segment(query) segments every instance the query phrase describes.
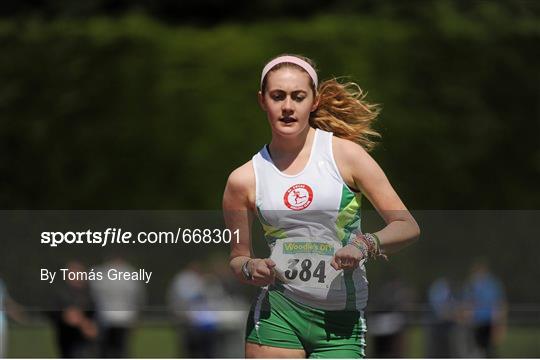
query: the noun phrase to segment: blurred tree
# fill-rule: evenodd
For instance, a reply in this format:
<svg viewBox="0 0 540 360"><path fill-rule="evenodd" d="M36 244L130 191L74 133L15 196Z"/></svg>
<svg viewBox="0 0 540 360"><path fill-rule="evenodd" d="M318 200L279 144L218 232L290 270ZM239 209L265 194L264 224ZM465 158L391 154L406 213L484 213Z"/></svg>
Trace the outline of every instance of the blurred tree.
<svg viewBox="0 0 540 360"><path fill-rule="evenodd" d="M410 208L538 208L540 194L536 190L540 175L538 84L540 79L538 45L540 30L536 16L509 17L503 5L488 2L477 5L474 17L462 15L454 2L440 1L424 22L390 21L384 16L320 17L307 22L282 20L260 25L226 25L205 31L187 27L165 27L142 16L126 16L116 21L100 18L82 21L4 21L0 23L0 52L11 55L0 59L0 117L0 170L3 174L0 201L9 208L219 208L223 185L229 172L250 157L268 138L268 128L254 98L261 66L271 56L291 49L317 59L323 77L348 74L370 92L370 99L383 104L384 111L378 125L385 138L374 154Z"/></svg>

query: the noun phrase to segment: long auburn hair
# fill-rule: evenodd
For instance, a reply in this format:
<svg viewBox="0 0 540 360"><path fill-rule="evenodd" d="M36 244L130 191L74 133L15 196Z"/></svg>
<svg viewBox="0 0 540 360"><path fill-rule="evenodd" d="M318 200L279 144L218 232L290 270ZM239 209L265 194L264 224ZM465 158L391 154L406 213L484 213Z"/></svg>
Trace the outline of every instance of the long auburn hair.
<svg viewBox="0 0 540 360"><path fill-rule="evenodd" d="M352 141L362 146L369 151L376 145L374 138L380 138L380 134L371 127L381 110L380 105L370 103L365 100L366 94L355 82L341 82L339 78L334 78L324 81L315 90L315 85L310 77L311 86L313 93L319 98L319 104L317 108L310 116L309 122L312 127L331 132L338 137ZM295 64L289 63L280 63L272 68L266 75L261 84L261 90L263 94L266 89L268 74L281 68L288 67L298 69L308 74L303 68ZM316 70L314 62L309 58L299 55L291 55L299 58L307 62ZM278 56L289 55L291 54L284 54Z"/></svg>

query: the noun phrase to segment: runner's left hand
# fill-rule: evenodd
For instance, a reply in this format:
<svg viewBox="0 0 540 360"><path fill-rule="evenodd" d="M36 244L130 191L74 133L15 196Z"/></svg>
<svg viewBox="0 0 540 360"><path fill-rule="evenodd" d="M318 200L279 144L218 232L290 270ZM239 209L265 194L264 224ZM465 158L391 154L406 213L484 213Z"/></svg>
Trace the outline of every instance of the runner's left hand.
<svg viewBox="0 0 540 360"><path fill-rule="evenodd" d="M331 265L335 270L353 270L358 267L360 262L363 258L361 251L353 245L347 245L336 252L332 260Z"/></svg>

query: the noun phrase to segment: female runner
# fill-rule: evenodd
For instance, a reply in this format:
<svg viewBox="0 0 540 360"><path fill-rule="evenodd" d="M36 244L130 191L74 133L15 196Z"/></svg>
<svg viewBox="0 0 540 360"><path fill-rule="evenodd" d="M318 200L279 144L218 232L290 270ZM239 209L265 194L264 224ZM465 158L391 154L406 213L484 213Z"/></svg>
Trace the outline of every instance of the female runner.
<svg viewBox="0 0 540 360"><path fill-rule="evenodd" d="M272 132L272 140L248 162L231 173L225 189L223 203L225 221L230 229L240 229L240 241L231 246L230 267L241 282L262 287L248 317L245 352L247 358L281 357L298 358L364 358L366 327L362 312L367 302L367 283L364 262L370 258L383 257L406 246L419 236L419 227L392 187L381 169L367 152L374 145L370 138L378 134L370 127L378 112L377 107L364 101L362 93L355 83L341 84L334 79L318 84L318 77L312 61L302 56L282 55L270 61L262 70L259 104L266 113ZM362 193L373 204L387 225L377 233L361 233L359 213ZM251 235L252 220L256 216L261 223L271 252L270 258L252 258Z"/></svg>

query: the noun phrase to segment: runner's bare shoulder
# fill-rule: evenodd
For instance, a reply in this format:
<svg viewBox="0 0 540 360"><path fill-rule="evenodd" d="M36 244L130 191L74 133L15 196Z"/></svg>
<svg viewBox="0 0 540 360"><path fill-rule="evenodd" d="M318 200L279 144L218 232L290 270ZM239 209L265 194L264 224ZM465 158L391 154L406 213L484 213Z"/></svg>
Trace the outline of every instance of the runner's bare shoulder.
<svg viewBox="0 0 540 360"><path fill-rule="evenodd" d="M229 176L226 187L224 197L224 206L228 204L230 206L246 206L252 209L255 207L255 191L256 185L255 176L252 159L233 171Z"/></svg>

